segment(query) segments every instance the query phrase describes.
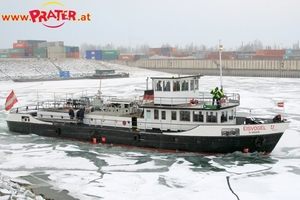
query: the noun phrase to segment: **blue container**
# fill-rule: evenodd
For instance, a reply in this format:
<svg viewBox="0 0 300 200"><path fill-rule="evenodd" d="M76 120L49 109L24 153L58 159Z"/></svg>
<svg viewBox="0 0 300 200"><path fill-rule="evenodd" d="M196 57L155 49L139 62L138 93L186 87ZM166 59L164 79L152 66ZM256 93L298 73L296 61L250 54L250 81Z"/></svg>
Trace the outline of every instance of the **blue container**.
<svg viewBox="0 0 300 200"><path fill-rule="evenodd" d="M102 55L102 60L118 60L118 55Z"/></svg>
<svg viewBox="0 0 300 200"><path fill-rule="evenodd" d="M290 49L286 49L286 53L284 54L292 54L292 50Z"/></svg>
<svg viewBox="0 0 300 200"><path fill-rule="evenodd" d="M100 50L87 50L86 53L86 59L103 60L102 59L102 51Z"/></svg>
<svg viewBox="0 0 300 200"><path fill-rule="evenodd" d="M65 46L66 51L67 53L71 52L71 47L69 46Z"/></svg>
<svg viewBox="0 0 300 200"><path fill-rule="evenodd" d="M169 52L170 50L170 48L168 47L162 47L161 50L163 52Z"/></svg>
<svg viewBox="0 0 300 200"><path fill-rule="evenodd" d="M68 71L60 71L60 77L63 78L70 78L70 72Z"/></svg>

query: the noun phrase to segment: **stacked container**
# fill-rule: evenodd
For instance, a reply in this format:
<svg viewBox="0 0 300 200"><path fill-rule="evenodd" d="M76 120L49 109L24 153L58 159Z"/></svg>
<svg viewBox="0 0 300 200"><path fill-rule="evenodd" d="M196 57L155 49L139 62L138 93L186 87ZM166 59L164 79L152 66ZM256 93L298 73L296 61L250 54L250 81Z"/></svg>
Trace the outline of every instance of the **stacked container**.
<svg viewBox="0 0 300 200"><path fill-rule="evenodd" d="M102 59L102 51L100 50L87 50L86 53L86 59L103 60Z"/></svg>
<svg viewBox="0 0 300 200"><path fill-rule="evenodd" d="M66 58L66 50L65 46L49 46L51 47L47 47L48 58Z"/></svg>
<svg viewBox="0 0 300 200"><path fill-rule="evenodd" d="M33 53L34 57L39 58L47 58L48 56L48 54L47 47L34 47L33 49Z"/></svg>
<svg viewBox="0 0 300 200"><path fill-rule="evenodd" d="M0 49L0 58L9 58L9 49Z"/></svg>
<svg viewBox="0 0 300 200"><path fill-rule="evenodd" d="M295 50L290 49L286 49L285 53L283 57L285 59L300 59L300 51L299 49Z"/></svg>
<svg viewBox="0 0 300 200"><path fill-rule="evenodd" d="M118 56L120 55L120 51L118 50L102 50L102 60L118 60Z"/></svg>

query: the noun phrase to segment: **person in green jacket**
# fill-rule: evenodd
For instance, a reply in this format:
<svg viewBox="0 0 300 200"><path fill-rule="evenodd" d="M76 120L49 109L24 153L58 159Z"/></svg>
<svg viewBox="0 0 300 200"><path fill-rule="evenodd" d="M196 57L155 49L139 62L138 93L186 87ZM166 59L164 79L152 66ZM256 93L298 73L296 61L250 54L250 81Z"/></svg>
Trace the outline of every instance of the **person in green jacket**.
<svg viewBox="0 0 300 200"><path fill-rule="evenodd" d="M216 88L215 88L211 90L212 98L212 105L214 105L214 101L215 103L215 100L218 105L219 95L219 90L217 86Z"/></svg>

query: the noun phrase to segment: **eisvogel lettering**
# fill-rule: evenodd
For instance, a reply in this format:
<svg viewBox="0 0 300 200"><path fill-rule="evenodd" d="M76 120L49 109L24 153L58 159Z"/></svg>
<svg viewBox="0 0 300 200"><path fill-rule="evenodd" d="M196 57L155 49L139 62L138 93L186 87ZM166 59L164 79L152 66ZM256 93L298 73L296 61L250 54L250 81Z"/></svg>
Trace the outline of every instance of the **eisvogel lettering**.
<svg viewBox="0 0 300 200"><path fill-rule="evenodd" d="M253 131L266 130L266 127L262 125L260 126L245 126L243 127L243 131Z"/></svg>

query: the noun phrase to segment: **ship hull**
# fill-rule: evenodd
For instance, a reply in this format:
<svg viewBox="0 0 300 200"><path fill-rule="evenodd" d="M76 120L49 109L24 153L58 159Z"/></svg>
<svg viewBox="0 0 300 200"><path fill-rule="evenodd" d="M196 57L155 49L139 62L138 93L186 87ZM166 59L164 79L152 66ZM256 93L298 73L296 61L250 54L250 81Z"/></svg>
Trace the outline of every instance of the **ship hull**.
<svg viewBox="0 0 300 200"><path fill-rule="evenodd" d="M237 152L235 151L248 152L258 152L269 153L273 150L283 134L283 132L275 132L271 134L256 135L238 136L195 136L169 135L147 131L144 132L129 128L122 128L94 126L84 125L55 123L51 124L28 123L12 121L7 121L7 124L10 131L25 134L35 134L40 136L89 142L143 148L159 151L186 152L192 152L214 154L219 153L223 154Z"/></svg>

